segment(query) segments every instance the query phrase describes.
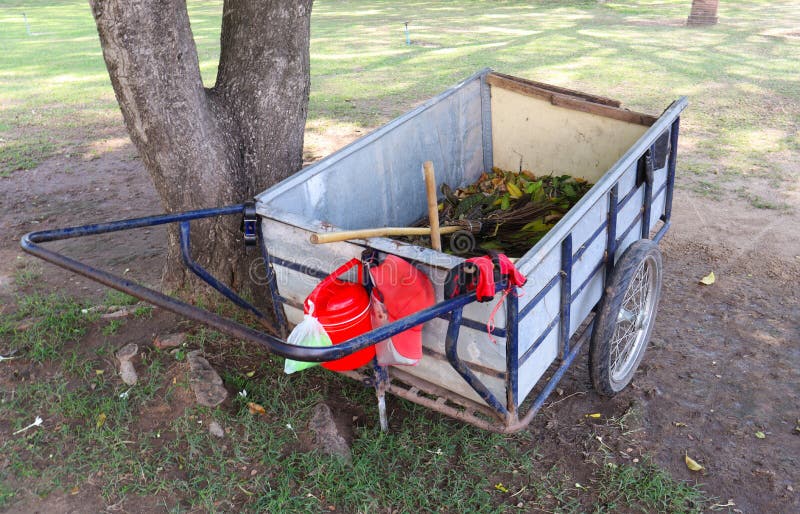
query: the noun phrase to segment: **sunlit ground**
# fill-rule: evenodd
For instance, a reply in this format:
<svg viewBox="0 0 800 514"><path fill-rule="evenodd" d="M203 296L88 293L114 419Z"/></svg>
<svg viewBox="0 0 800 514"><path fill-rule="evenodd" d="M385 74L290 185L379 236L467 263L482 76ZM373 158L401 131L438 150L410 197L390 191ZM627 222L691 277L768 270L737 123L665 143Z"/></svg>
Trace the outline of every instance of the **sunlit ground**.
<svg viewBox="0 0 800 514"><path fill-rule="evenodd" d="M314 5L312 24L312 77L306 158L317 158L398 115L484 67L620 99L629 107L657 114L677 96L688 95L691 103L682 123L682 165L699 181L713 174L720 195L739 186L743 176L784 184L788 194L798 186L800 106L800 38L792 35L800 23L800 4L792 1L721 2L719 25L699 28L683 26L690 5L684 0L621 2L369 2L317 0ZM105 69L91 14L86 2L4 2L0 23L0 174L32 166L67 147L124 136L122 122ZM205 85L213 86L219 49L220 1L192 1L189 5ZM408 22L410 45L406 44L405 22Z"/></svg>

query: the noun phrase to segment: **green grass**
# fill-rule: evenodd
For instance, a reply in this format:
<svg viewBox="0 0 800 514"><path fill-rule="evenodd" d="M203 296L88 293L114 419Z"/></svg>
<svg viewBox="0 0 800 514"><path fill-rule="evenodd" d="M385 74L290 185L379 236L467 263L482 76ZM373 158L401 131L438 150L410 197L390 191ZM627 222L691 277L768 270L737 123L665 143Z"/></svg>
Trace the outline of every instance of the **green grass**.
<svg viewBox="0 0 800 514"><path fill-rule="evenodd" d="M13 277L14 281L14 285L18 288L24 288L30 286L35 283L37 279L41 276L41 273L37 267L25 267L20 269L15 270Z"/></svg>
<svg viewBox="0 0 800 514"><path fill-rule="evenodd" d="M136 298L120 291L110 289L105 293L104 303L106 306L113 307L129 306L137 304L140 301Z"/></svg>
<svg viewBox="0 0 800 514"><path fill-rule="evenodd" d="M39 165L41 161L51 155L56 148L55 143L44 136L35 136L28 139L5 144L4 142L0 156L0 178L8 176L14 171L33 169Z"/></svg>
<svg viewBox="0 0 800 514"><path fill-rule="evenodd" d="M93 370L103 366L101 359L89 362L76 369L67 363L64 376L19 386L13 395L5 391L0 393L14 431L27 424L35 414L46 419L44 426L18 437L1 439L0 451L11 460L1 479L23 480L38 495L83 488L92 477L101 477L101 495L110 504L132 495L161 495L179 506L207 511L238 510L265 512L320 512L332 508L346 512L372 512L395 509L405 512L527 512L539 509L560 512L582 512L588 507L580 499L588 492L598 497L593 512L614 512L623 506L647 512L692 512L706 504L700 489L674 480L651 464L599 466L589 483L582 484L542 458L528 434L509 436L488 433L432 414L422 407L399 402L405 420L383 434L374 422L356 422L352 448L353 464L304 449L303 435L313 406L336 390L352 399L353 405L372 405L374 398L372 391L318 368L290 378L280 373L280 364L260 364L252 379L232 369L225 374L225 381L234 390L248 390L247 398L236 396L228 408L210 409L190 406L183 412L170 412L151 429L139 428L139 419L154 402L167 403L188 392L185 379L169 382L170 356L158 353L145 353L139 368L142 382L130 390L107 374L97 375ZM224 441L209 435L207 425L216 419L227 431ZM248 400L266 406L267 416L252 415L246 407ZM0 492L11 503L15 490L7 485Z"/></svg>
<svg viewBox="0 0 800 514"><path fill-rule="evenodd" d="M119 319L112 319L107 325L102 328L102 333L106 336L110 336L116 334L120 327L124 325L125 320Z"/></svg>
<svg viewBox="0 0 800 514"><path fill-rule="evenodd" d="M317 367L289 377L282 373L282 363L250 345L225 340L219 333L201 328L186 343L191 348L200 347L220 361L223 378L233 396L226 406L215 409L195 407L184 366L169 353L143 348L136 360L139 384L128 388L117 378L112 347L106 342L87 348L85 342L90 325L103 323L80 303L66 297L33 294L19 298L16 312L0 325L0 347L20 349L19 358L52 366L44 379L18 382L13 389L0 390L7 434L22 428L41 415L44 425L15 436L0 434L0 453L9 460L0 473L0 506L14 504L22 486L38 496L78 493L90 483L98 484L103 501L113 504L133 495L156 496L175 509L317 512L333 509L346 512L373 512L386 509L414 512L504 512L531 511L584 512L588 495L598 498L593 512L611 512L623 504L651 512L689 511L705 504L704 493L697 487L674 480L651 464L596 466L590 482L583 485L539 453L530 433L507 436L489 433L437 415L420 406L392 398L393 424L391 431L383 434L377 425L373 390ZM314 405L335 398L341 408L361 413L353 424L352 464L310 450L307 426ZM624 435L639 418L634 408L607 424ZM206 427L214 419L227 430L224 441L211 436ZM125 329L115 319L99 331L106 336ZM246 403L255 402L266 407L267 416L251 414ZM24 331L15 329L20 319L34 320ZM105 302L116 303L121 297L109 296Z"/></svg>
<svg viewBox="0 0 800 514"><path fill-rule="evenodd" d="M83 311L83 305L74 299L58 295L45 295L37 293L27 296L22 296L18 299L16 312L10 316L5 316L0 323L0 337L7 337L9 349L20 351L34 362L42 362L58 358L61 350L65 344L78 341L85 334L88 324L92 317Z"/></svg>
<svg viewBox="0 0 800 514"><path fill-rule="evenodd" d="M701 513L706 505L705 499L698 488L675 480L662 470L649 463L637 465L619 465L609 462L597 472L594 478L598 496L596 512L607 512L612 513L621 511L649 513L655 512L664 513Z"/></svg>
<svg viewBox="0 0 800 514"><path fill-rule="evenodd" d="M767 35L770 30L795 27L800 19L800 5L790 1L722 2L719 25L703 28L680 26L690 10L686 0L619 2L561 1L557 2L485 1L442 2L334 1L318 0L313 7L311 50L312 85L309 109L309 144L327 130L350 133L379 125L483 67L622 99L629 107L657 113L679 95L689 95L691 105L683 120L681 166L715 170L714 177L702 172L703 179L719 185L713 196L734 192L741 177L792 183L797 173L796 149L800 147L800 88L796 87L800 40ZM53 153L64 152L90 158L105 150L94 145L110 137L124 137L120 116L106 72L91 15L85 2L4 1L0 22L0 106L0 173L7 174L31 167ZM197 1L188 3L205 84L213 85L219 51L220 1ZM403 22L409 21L412 45L406 46ZM27 15L30 35L26 29L22 13Z"/></svg>

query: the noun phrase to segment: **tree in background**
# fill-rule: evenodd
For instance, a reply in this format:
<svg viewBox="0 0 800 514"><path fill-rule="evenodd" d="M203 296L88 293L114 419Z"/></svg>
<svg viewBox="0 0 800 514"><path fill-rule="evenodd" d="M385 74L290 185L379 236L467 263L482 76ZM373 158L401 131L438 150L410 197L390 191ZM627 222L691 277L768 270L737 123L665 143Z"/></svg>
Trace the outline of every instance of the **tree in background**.
<svg viewBox="0 0 800 514"><path fill-rule="evenodd" d="M107 68L128 131L161 198L164 209L169 212L220 206L242 202L300 169L310 84L309 51L311 0L224 0L221 28L221 50L216 81L212 88L204 88L185 0L90 0ZM247 288L249 263L241 245L240 219L227 218L198 224L192 235L193 255L216 276L240 289ZM181 264L177 230L169 235L169 254L163 277L164 288L173 289L187 284L188 275Z"/></svg>
<svg viewBox="0 0 800 514"><path fill-rule="evenodd" d="M687 25L712 25L718 23L718 18L717 14L718 10L719 0L693 0L692 2L691 11L687 21Z"/></svg>

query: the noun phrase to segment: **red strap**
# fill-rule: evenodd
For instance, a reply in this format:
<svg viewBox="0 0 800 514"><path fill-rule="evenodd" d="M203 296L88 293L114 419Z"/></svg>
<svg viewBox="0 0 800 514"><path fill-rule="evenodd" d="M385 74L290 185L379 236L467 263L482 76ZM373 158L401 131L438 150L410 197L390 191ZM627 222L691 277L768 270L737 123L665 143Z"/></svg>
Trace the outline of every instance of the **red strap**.
<svg viewBox="0 0 800 514"><path fill-rule="evenodd" d="M509 258L504 254L498 254L497 256L500 267L500 271L502 275L508 276L508 282L509 286L521 286L525 284L527 280L516 268Z"/></svg>
<svg viewBox="0 0 800 514"><path fill-rule="evenodd" d="M500 275L508 277L507 289L504 291L500 300L493 309L487 323L487 332L491 341L497 343L492 334L494 327L494 319L496 314L502 305L511 288L515 286L521 286L525 284L527 280L525 276L521 274L507 256L503 254L496 254L499 267ZM474 264L479 270L479 281L476 290L477 301L487 301L495 297L494 264L489 256L471 258L466 261Z"/></svg>
<svg viewBox="0 0 800 514"><path fill-rule="evenodd" d="M479 270L479 281L476 291L478 301L486 301L494 297L495 293L495 286L493 270L494 266L489 257L484 256L467 259L467 262L473 263Z"/></svg>

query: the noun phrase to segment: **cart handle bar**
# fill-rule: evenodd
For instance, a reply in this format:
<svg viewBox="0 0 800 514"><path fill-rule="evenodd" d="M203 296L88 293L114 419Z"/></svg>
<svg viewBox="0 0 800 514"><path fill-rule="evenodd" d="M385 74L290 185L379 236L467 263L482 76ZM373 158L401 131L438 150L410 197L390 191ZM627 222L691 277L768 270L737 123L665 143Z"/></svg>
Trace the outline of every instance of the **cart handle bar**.
<svg viewBox="0 0 800 514"><path fill-rule="evenodd" d="M240 204L225 207L115 221L106 223L32 232L23 236L20 244L24 251L53 264L130 295L191 320L202 323L233 337L254 342L265 346L271 353L298 361L321 362L340 359L395 335L476 301L476 292L444 301L393 322L330 347L310 347L291 345L281 339L171 297L157 291L108 272L93 267L51 250L44 248L38 244L54 241L157 225L180 222L242 212L244 206ZM506 283L497 283L496 291L504 289Z"/></svg>

